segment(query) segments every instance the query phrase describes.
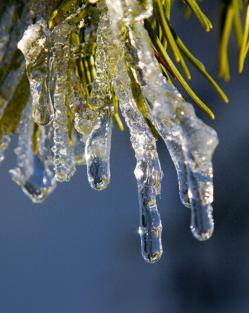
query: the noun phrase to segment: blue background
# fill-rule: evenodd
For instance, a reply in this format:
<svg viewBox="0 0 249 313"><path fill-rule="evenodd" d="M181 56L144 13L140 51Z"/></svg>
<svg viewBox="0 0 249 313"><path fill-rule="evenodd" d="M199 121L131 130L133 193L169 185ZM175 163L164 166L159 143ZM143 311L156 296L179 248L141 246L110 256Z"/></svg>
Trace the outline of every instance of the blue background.
<svg viewBox="0 0 249 313"><path fill-rule="evenodd" d="M159 203L163 222L164 255L159 264L147 265L140 256L140 245L137 233L138 217L137 192L133 172L135 161L127 131L123 135L115 129L112 146L112 180L109 189L100 193L91 190L87 183L85 170L82 166L69 184L61 184L43 205L34 205L10 179L8 169L14 167L16 160L12 151L15 146L15 139L7 153L5 162L1 165L0 184L0 313L124 313L128 312L149 313L186 313L190 312L213 313L243 313L249 311L249 199L249 126L248 119L249 113L248 64L243 75L239 76L236 71L237 65L237 53L235 49L231 53L233 73L232 80L229 85L222 84L230 97L230 104L224 105L202 77L194 69L192 85L212 107L218 117L213 123L197 108L197 113L219 132L220 144L214 156L215 180L215 195L214 212L216 228L213 238L206 242L201 243L192 238L189 228L190 213L180 204L175 171L165 146L159 141L159 151L165 176L163 182L161 199ZM204 62L214 75L217 69L218 33L217 29L218 19L217 1L205 2L202 6L212 18L216 26L214 31L209 34L205 33L194 18L182 28L181 19L176 28L192 49Z"/></svg>

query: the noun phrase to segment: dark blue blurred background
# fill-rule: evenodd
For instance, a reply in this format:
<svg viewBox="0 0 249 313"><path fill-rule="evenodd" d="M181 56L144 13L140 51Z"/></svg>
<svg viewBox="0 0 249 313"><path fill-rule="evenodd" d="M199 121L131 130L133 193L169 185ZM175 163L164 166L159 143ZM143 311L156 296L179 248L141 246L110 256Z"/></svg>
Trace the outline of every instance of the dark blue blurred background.
<svg viewBox="0 0 249 313"><path fill-rule="evenodd" d="M94 192L88 186L85 169L80 168L70 184L61 184L43 205L34 205L11 180L7 170L15 165L15 156L10 148L5 162L1 166L0 183L1 187L0 228L0 313L125 313L129 312L148 313L207 313L249 313L249 178L249 128L248 119L249 115L248 64L242 77L237 74L237 53L235 49L231 54L233 73L231 84L224 86L231 100L229 105L224 105L216 96L205 80L194 71L192 85L212 107L218 117L213 123L197 108L197 113L219 132L220 144L214 157L215 177L215 197L214 210L216 229L213 238L207 242L201 243L192 238L189 228L189 211L180 204L175 171L165 146L160 141L159 150L165 175L163 183L160 205L164 228L163 235L165 253L159 264L147 265L140 256L139 238L136 232L138 221L138 213L136 183L133 174L135 160L131 149L127 132L121 135L115 128L112 147L112 181L108 190L101 193ZM202 6L213 19L216 26L214 31L209 34L204 32L194 18L181 29L181 19L176 27L184 39L215 75L217 69L218 33L217 29L218 19L217 1L205 1Z"/></svg>

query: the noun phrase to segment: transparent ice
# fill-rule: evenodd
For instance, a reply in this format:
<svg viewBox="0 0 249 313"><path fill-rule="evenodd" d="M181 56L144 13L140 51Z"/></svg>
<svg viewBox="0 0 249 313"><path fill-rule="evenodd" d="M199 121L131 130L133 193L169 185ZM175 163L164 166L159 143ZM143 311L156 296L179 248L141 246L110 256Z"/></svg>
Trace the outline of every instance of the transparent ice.
<svg viewBox="0 0 249 313"><path fill-rule="evenodd" d="M162 173L156 147L156 142L150 130L138 108L133 97L131 89L129 86L131 84L129 76L126 70L122 53L122 43L116 40L116 46L112 47L113 43L115 39L112 34L118 32L117 24L112 23L113 31L110 28L110 22L108 16L103 14L101 27L102 33L108 54L107 59L108 63L112 69L112 80L114 89L119 99L119 103L122 114L129 129L132 146L134 150L137 162L134 173L137 180L140 218L139 234L141 238L141 246L142 254L145 260L151 263L158 261L162 254L162 245L161 240L162 226L159 212L157 206L157 196L160 194ZM111 9L110 5L106 4Z"/></svg>
<svg viewBox="0 0 249 313"><path fill-rule="evenodd" d="M27 71L26 72L29 79L32 98L32 113L34 122L40 125L46 125L53 120L54 114L53 106L52 105L48 88L49 80L49 57L48 50L50 33L47 27L45 20L41 19L36 23L28 27L19 43L18 42L18 47L22 52L25 57Z"/></svg>
<svg viewBox="0 0 249 313"><path fill-rule="evenodd" d="M135 77L141 88L141 91L148 107L148 114L149 118L165 142L173 160L178 174L180 196L184 205L191 208L191 229L195 237L200 240L207 240L212 234L214 225L212 216L213 186L213 173L211 159L218 142L217 136L214 130L207 126L197 118L191 105L185 102L177 90L170 86L162 75L151 48L149 44L149 39L141 20L137 17L145 15L142 4L140 7L141 11L137 10L134 18L128 18L131 13L126 1L119 1L117 6L112 1L107 0L106 3L109 10L110 18L114 26L119 27L122 22L127 26L127 34L125 44L127 48L126 56L132 54L132 57L126 57L126 62L131 69ZM115 13L117 7L120 6L123 17ZM139 3L135 1L134 3L139 9ZM118 30L114 32L118 37Z"/></svg>
<svg viewBox="0 0 249 313"><path fill-rule="evenodd" d="M113 117L120 112L129 131L131 143L136 159L136 166L134 172L137 183L139 206L139 233L141 241L142 256L148 263L155 263L162 257L162 225L157 203L161 190L161 181L163 176L157 151L157 134L161 137L166 145L177 171L181 201L191 212L191 220L190 227L193 234L198 240L206 240L212 235L214 227L212 214L213 190L213 176L212 157L218 142L216 132L197 117L191 104L187 103L178 91L170 85L162 74L143 23L145 18L150 18L153 10L152 0L85 0L77 7L70 5L56 17L52 28L48 22L52 9L58 6L59 0L43 1L29 0L20 13L17 3L8 7L0 17L0 121L14 96L20 81L27 76L30 84L30 99L22 114L18 130L18 145L15 151L17 158L17 167L10 171L13 179L34 202L40 203L56 188L56 182L69 181L75 172L77 166L86 164L88 181L95 190L104 190L110 184L110 160ZM0 161L4 160L4 153L8 146L11 138L9 133L3 131L0 144ZM87 72L87 66L84 62L87 58L94 62L94 73ZM84 86L84 69L90 77ZM79 45L74 39L82 40ZM90 12L88 17L84 12Z"/></svg>
<svg viewBox="0 0 249 313"><path fill-rule="evenodd" d="M17 168L10 170L11 178L21 187L24 192L33 202L38 203L43 202L49 194L53 191L56 186L56 182L53 168L51 152L51 142L52 140L49 126L41 127L39 137L39 150L35 155L33 152L33 130L34 124L31 113L31 101L23 113L23 116L19 128L18 145L15 150L18 165Z"/></svg>
<svg viewBox="0 0 249 313"><path fill-rule="evenodd" d="M68 63L64 60L68 60L69 54L69 43L68 38L72 31L72 27L66 23L55 27L51 35L51 38L53 45L52 55L49 61L50 77L50 90L52 102L55 112L53 123L54 133L54 145L53 147L56 178L59 182L69 181L75 172L75 162L73 152L73 148L69 141L68 130L67 96L67 81L66 79L67 75Z"/></svg>
<svg viewBox="0 0 249 313"><path fill-rule="evenodd" d="M85 151L85 155L86 159L88 180L91 187L98 191L107 188L110 181L110 153L111 145L112 123L111 113L107 110L106 112L101 113L98 118L96 126L93 129L86 143Z"/></svg>

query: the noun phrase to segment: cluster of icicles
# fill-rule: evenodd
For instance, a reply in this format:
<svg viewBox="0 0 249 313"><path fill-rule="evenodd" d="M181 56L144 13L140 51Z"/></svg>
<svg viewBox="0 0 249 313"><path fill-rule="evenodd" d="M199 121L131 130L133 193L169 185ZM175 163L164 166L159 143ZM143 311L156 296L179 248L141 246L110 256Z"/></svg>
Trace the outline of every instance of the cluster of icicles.
<svg viewBox="0 0 249 313"><path fill-rule="evenodd" d="M41 202L56 186L57 182L69 181L73 175L77 165L86 164L89 184L96 190L104 190L110 182L110 154L112 130L112 118L113 112L112 99L113 91L118 98L120 111L130 132L130 138L137 162L134 173L137 181L140 218L139 234L141 239L142 258L151 263L158 261L162 254L162 244L161 240L162 226L157 203L163 174L157 152L156 142L148 123L139 109L131 87L131 77L137 84L147 108L146 117L162 138L166 145L177 171L181 202L191 210L191 231L198 240L207 240L212 234L214 225L212 216L213 186L212 156L218 142L216 132L198 119L191 104L186 103L178 91L165 80L151 48L147 33L143 25L143 20L151 16L152 8L150 1L128 0L101 0L96 3L101 13L96 35L97 48L95 61L96 77L93 83L89 102L97 109L91 111L77 91L78 81L68 64L70 57L70 36L84 21L76 25L68 18L50 31L46 22L41 18L27 28L17 47L22 51L26 62L26 70L30 85L31 94L29 102L23 113L18 132L18 146L15 150L18 162L18 166L10 171L13 179L34 202ZM39 145L37 153L33 153L33 144L34 122L39 125ZM71 140L68 135L68 104L74 113Z"/></svg>

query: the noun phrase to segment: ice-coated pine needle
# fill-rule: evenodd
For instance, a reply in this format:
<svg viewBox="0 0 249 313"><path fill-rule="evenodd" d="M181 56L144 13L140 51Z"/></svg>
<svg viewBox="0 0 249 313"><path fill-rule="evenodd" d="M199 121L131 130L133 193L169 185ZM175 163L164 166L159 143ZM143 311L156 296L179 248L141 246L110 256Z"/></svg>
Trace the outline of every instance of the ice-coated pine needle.
<svg viewBox="0 0 249 313"><path fill-rule="evenodd" d="M131 142L137 161L134 173L137 181L139 205L140 222L139 233L141 240L141 249L143 258L150 263L155 263L160 259L163 251L161 239L162 225L160 215L157 206L157 196L160 194L162 173L156 147L156 142L150 130L138 108L133 97L131 86L131 82L125 67L122 52L122 43L114 38L110 29L109 17L103 14L101 27L105 36L105 42L107 43L108 59L110 67L112 70L112 81L115 92L119 99L119 103L122 114L129 129ZM118 35L118 19L112 18L111 21L114 34ZM115 9L112 3L107 1L107 6L109 11L110 17L115 17L112 14ZM110 42L117 44L111 48Z"/></svg>

